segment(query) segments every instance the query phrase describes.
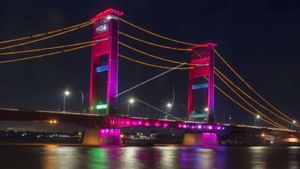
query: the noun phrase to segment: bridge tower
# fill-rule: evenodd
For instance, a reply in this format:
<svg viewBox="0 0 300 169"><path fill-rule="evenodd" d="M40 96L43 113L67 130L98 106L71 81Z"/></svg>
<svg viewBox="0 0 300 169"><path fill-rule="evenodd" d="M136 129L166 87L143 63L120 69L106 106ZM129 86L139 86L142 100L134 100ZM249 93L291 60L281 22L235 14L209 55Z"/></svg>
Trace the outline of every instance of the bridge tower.
<svg viewBox="0 0 300 169"><path fill-rule="evenodd" d="M118 35L119 23L118 18L124 13L113 9L108 9L98 14L90 20L94 23L93 28L93 33L92 40L100 40L96 44L91 47L91 63L90 80L89 103L89 109L91 113L103 113L103 115L107 115L112 114L116 112L117 106L117 99L116 95L118 94L118 49L118 42L119 38ZM106 89L100 85L106 78Z"/></svg>
<svg viewBox="0 0 300 169"><path fill-rule="evenodd" d="M196 64L197 66L196 68L192 69L189 70L188 93L188 98L187 109L188 117L189 119L194 118L202 118L206 117L208 118L208 122L213 122L214 120L214 55L213 48L217 45L213 43L205 43L207 44L196 45L191 48L191 59L189 63L192 64ZM205 113L196 112L194 109L194 90L198 90L196 89L207 89L207 99L206 103L207 105L205 109ZM197 81L197 80L201 78L206 78L205 83Z"/></svg>

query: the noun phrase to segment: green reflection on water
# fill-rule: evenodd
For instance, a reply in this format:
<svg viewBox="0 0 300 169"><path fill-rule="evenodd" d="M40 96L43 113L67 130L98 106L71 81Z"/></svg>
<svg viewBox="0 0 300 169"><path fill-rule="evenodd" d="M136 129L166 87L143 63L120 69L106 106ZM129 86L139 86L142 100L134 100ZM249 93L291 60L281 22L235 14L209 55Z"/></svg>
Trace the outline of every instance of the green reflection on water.
<svg viewBox="0 0 300 169"><path fill-rule="evenodd" d="M108 168L107 153L106 149L98 148L92 148L89 152L89 169L106 169Z"/></svg>

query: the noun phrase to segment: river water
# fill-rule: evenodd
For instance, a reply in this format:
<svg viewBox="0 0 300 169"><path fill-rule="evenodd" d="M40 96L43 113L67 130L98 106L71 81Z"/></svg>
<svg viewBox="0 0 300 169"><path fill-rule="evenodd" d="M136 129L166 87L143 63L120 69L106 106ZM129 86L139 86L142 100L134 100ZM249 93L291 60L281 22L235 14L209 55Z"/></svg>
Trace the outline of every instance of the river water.
<svg viewBox="0 0 300 169"><path fill-rule="evenodd" d="M300 169L300 147L221 147L211 148L189 147L103 147L87 147L50 145L36 146L23 145L23 146L9 145L11 146L0 146L0 169Z"/></svg>

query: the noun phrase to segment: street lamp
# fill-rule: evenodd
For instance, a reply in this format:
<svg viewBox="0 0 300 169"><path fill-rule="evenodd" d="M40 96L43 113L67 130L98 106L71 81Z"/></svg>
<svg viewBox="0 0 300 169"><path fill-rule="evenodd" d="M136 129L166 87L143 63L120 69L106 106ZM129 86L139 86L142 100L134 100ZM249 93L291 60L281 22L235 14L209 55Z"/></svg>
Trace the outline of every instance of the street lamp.
<svg viewBox="0 0 300 169"><path fill-rule="evenodd" d="M81 110L84 114L85 112L84 99L84 93L81 89L80 91L81 97Z"/></svg>
<svg viewBox="0 0 300 169"><path fill-rule="evenodd" d="M204 110L206 113L210 110L209 109L208 107L205 107Z"/></svg>
<svg viewBox="0 0 300 169"><path fill-rule="evenodd" d="M134 98L130 98L128 101L127 110L127 116L129 116L130 106L130 105L134 104L135 100Z"/></svg>
<svg viewBox="0 0 300 169"><path fill-rule="evenodd" d="M166 107L170 109L172 106L172 105L169 101L166 105Z"/></svg>
<svg viewBox="0 0 300 169"><path fill-rule="evenodd" d="M204 113L206 113L207 117L209 116L209 108L207 107L204 108ZM208 119L208 118L204 118L204 121L207 121Z"/></svg>
<svg viewBox="0 0 300 169"><path fill-rule="evenodd" d="M67 97L71 94L69 90L65 90L63 94L63 112L65 112L66 96Z"/></svg>
<svg viewBox="0 0 300 169"><path fill-rule="evenodd" d="M292 130L294 128L293 125L296 126L297 121L295 120L293 120L291 126Z"/></svg>
<svg viewBox="0 0 300 169"><path fill-rule="evenodd" d="M255 119L254 122L255 127L256 125L256 121L260 119L262 117L258 114L257 114Z"/></svg>
<svg viewBox="0 0 300 169"><path fill-rule="evenodd" d="M166 112L165 118L167 118L169 113L170 113L171 110L173 105L171 104L173 103L168 102L166 105L166 109L165 114Z"/></svg>

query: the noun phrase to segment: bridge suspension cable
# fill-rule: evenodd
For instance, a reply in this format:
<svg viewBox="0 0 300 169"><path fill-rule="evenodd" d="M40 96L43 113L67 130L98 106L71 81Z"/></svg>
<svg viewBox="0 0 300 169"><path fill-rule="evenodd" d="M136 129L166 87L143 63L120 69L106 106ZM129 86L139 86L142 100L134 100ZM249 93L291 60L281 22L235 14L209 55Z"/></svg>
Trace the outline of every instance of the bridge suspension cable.
<svg viewBox="0 0 300 169"><path fill-rule="evenodd" d="M44 51L56 49L60 49L65 48L77 46L88 44L99 42L96 40L92 41L88 41L71 44L65 45L54 46L52 47L40 48L25 50L9 52L6 52L0 53L0 56L11 55L27 53L39 52Z"/></svg>
<svg viewBox="0 0 300 169"><path fill-rule="evenodd" d="M115 97L119 96L128 92L136 88L149 82L166 74L177 69L178 69L185 64L187 63L182 63L182 64L175 66L177 67L171 67L173 68L169 69L168 70L161 73L151 78L136 85L130 88L125 90L122 92L118 93Z"/></svg>
<svg viewBox="0 0 300 169"><path fill-rule="evenodd" d="M127 60L143 65L150 67L158 68L162 69L166 69L169 70L174 68L175 67L163 66L154 64L148 63L142 61L136 60L121 54L119 54L120 57ZM176 68L176 70L188 70L194 68L192 67L180 67Z"/></svg>
<svg viewBox="0 0 300 169"><path fill-rule="evenodd" d="M52 34L44 37L42 37L29 41L17 44L3 47L0 48L0 50L3 50L17 47L22 46L24 45L33 43L48 39L61 35L74 31L87 26L92 24L92 22L89 22L87 23L71 29L68 29L64 31L57 33Z"/></svg>
<svg viewBox="0 0 300 169"><path fill-rule="evenodd" d="M173 68L171 67L169 67L157 65L147 63L140 61L134 60L136 59L129 58L123 55L119 54L120 57L137 63L148 66L158 68L165 69L169 70ZM269 118L259 111L249 103L247 104L249 104L253 107L250 108L254 108L256 111L260 112L260 113L264 119L267 123L272 125L273 126L281 128L285 128L285 127L277 123L271 119ZM236 103L245 110L249 113L250 111L252 115L256 116L257 114L254 113L250 110L246 108L239 103L238 104L236 100L232 101L235 103ZM230 97L228 94L224 96L229 97ZM221 89L217 87L216 87L219 91ZM184 69L182 68L175 68L178 69ZM230 100L234 99L231 97ZM224 94L223 92L222 91L220 92ZM247 102L246 99L245 102Z"/></svg>
<svg viewBox="0 0 300 169"><path fill-rule="evenodd" d="M288 119L289 121L293 121L293 119L292 119L286 115L274 106L266 99L253 88L250 84L246 82L246 80L239 75L235 70L221 55L217 50L213 49L216 54L227 67L242 81L248 88L262 100L269 106L279 113L281 115Z"/></svg>
<svg viewBox="0 0 300 169"><path fill-rule="evenodd" d="M152 46L159 47L165 49L180 51L191 51L191 49L185 48L170 47L170 46L163 45L151 42L135 37L127 34L120 31L119 30L119 34L131 39L147 44Z"/></svg>
<svg viewBox="0 0 300 169"><path fill-rule="evenodd" d="M145 29L132 23L125 20L121 18L119 18L120 21L135 28L147 33L160 38L163 39L177 43L185 45L193 46L198 44L186 42L178 40L164 36L153 32Z"/></svg>
<svg viewBox="0 0 300 169"><path fill-rule="evenodd" d="M253 112L241 104L232 97L219 87L220 86L215 85L215 88L230 100L236 104L247 112L251 114L252 114L255 118L257 114ZM271 122L266 119L262 118L261 118L262 120L271 125L275 127L279 127L277 126Z"/></svg>
<svg viewBox="0 0 300 169"><path fill-rule="evenodd" d="M13 42L25 40L33 38L35 38L43 36L52 34L63 31L74 28L79 27L86 24L92 23L92 21L89 21L81 23L75 25L60 29L59 29L52 31L47 32L33 35L29 36L28 36L12 39L0 41L0 44L10 43Z"/></svg>
<svg viewBox="0 0 300 169"><path fill-rule="evenodd" d="M221 77L216 71L215 73L220 80L233 92L244 102L256 112L260 113L258 114L267 119L273 123L278 127L287 129L287 128L281 125L268 117L263 113L257 109L242 96L234 89L227 83L226 82L223 77Z"/></svg>
<svg viewBox="0 0 300 169"><path fill-rule="evenodd" d="M177 64L181 64L185 62L181 62L173 60L163 58L149 53L145 52L133 47L121 42L120 40L119 43L119 44L127 48L139 53L153 58L164 61ZM186 63L186 65L197 66L197 64L192 64ZM195 67L190 67L193 68Z"/></svg>
<svg viewBox="0 0 300 169"><path fill-rule="evenodd" d="M216 74L219 74L216 76L220 76L225 80L222 82L226 83L228 82L244 95L258 105L262 108L267 111L284 121L290 124L295 125L298 127L300 127L296 124L295 124L291 121L290 121L287 119L279 115L275 112L274 112L263 105L261 104L256 100L252 97L239 87L233 82L224 74L218 69L215 67L214 69Z"/></svg>
<svg viewBox="0 0 300 169"><path fill-rule="evenodd" d="M67 49L59 51L43 54L33 56L29 57L25 57L21 58L8 60L0 61L0 64L4 64L9 63L16 62L29 60L41 58L48 56L59 54L65 53L68 52L77 50L92 46L93 45L95 44L93 42L92 44L84 45L78 47L70 48L72 49Z"/></svg>

